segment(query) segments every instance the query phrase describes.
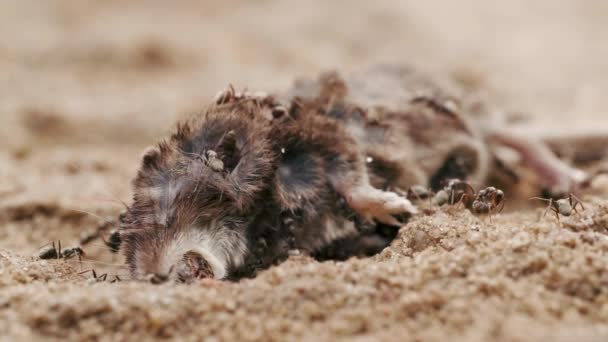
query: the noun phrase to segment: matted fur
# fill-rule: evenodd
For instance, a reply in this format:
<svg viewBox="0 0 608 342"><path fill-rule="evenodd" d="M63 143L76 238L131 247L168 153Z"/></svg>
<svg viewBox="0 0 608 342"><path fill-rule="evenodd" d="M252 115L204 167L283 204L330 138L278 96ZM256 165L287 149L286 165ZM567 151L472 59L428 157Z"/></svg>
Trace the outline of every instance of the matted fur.
<svg viewBox="0 0 608 342"><path fill-rule="evenodd" d="M296 249L321 257L344 257L377 252L391 241L372 235L374 230L372 219L391 225L399 224L395 216L416 211L410 202L389 190L419 185L439 188L445 179L460 178L482 185L491 171L493 132L486 127L491 116L482 105L455 91L449 84L431 82L430 78L403 67L381 66L344 77L335 72L323 74L317 80L300 80L292 90L284 95L282 104L272 96L235 93L233 87L222 93L204 112L178 124L173 135L145 153L134 184L133 203L121 218L121 229L127 261L134 276L142 276L148 273L167 273L188 252L200 254L220 277L231 278L253 275L256 271L286 258L290 250ZM561 177L568 186L568 174L559 174L559 160L543 158L532 161ZM533 149L535 143L515 144L511 136L498 136L525 153Z"/></svg>

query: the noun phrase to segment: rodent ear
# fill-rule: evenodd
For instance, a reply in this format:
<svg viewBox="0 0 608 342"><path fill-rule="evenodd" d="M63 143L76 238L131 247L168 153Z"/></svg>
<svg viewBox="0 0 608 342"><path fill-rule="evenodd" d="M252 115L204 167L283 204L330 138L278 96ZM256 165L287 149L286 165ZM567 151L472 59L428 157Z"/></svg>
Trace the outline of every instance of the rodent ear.
<svg viewBox="0 0 608 342"><path fill-rule="evenodd" d="M159 148L157 147L150 147L145 150L145 151L142 158L142 167L144 170L157 169L159 168L161 157L161 152Z"/></svg>
<svg viewBox="0 0 608 342"><path fill-rule="evenodd" d="M135 178L132 183L137 194L141 189L155 186L155 176L161 173L164 166L164 162L163 157L166 153L167 146L164 142L156 146L147 148L142 157L141 165Z"/></svg>
<svg viewBox="0 0 608 342"><path fill-rule="evenodd" d="M223 163L225 168L230 172L237 166L240 160L241 156L241 152L238 146L237 142L237 138L236 134L234 130L229 130L221 139L216 150L219 156Z"/></svg>
<svg viewBox="0 0 608 342"><path fill-rule="evenodd" d="M299 117L303 109L302 99L298 97L296 97L291 101L290 106L288 112L290 117L295 119Z"/></svg>

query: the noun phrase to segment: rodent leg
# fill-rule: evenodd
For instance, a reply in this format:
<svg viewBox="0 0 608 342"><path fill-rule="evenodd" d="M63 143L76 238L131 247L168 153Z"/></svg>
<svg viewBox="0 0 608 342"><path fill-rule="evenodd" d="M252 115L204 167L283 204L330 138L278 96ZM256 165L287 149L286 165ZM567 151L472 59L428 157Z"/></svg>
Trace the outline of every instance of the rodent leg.
<svg viewBox="0 0 608 342"><path fill-rule="evenodd" d="M356 182L340 181L334 184L336 189L346 200L350 207L367 220L375 219L382 223L397 226L402 225L396 218L391 215L406 213L416 214L417 208L406 198L399 195L393 192L380 190L370 185L368 180L361 180Z"/></svg>
<svg viewBox="0 0 608 342"><path fill-rule="evenodd" d="M372 232L353 236L350 236L334 241L320 250L311 255L319 261L328 260L346 260L351 257L364 257L371 256L380 252L390 244L392 240L391 238L383 236L375 232Z"/></svg>

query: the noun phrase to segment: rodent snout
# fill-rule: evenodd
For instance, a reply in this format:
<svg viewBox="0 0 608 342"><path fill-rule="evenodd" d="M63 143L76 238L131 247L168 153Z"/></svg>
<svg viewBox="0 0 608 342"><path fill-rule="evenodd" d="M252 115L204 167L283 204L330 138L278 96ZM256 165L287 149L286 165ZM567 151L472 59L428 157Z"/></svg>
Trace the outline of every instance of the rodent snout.
<svg viewBox="0 0 608 342"><path fill-rule="evenodd" d="M176 266L176 271L177 279L182 282L189 283L202 278L214 278L214 273L212 268L208 261L198 252L191 250L184 254L182 258L178 262Z"/></svg>

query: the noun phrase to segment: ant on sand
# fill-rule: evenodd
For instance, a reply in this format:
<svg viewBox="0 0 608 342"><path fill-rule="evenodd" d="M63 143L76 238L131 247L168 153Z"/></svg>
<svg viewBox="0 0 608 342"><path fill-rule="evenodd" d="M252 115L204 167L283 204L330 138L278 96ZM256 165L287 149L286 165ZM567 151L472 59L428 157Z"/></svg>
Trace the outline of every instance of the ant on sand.
<svg viewBox="0 0 608 342"><path fill-rule="evenodd" d="M578 214L577 206L580 206L581 210L585 210L581 200L573 194L571 193L565 198L555 200L552 198L546 199L548 198L533 197L529 199L534 200L541 200L549 203L546 210L544 211L543 216L544 217L550 208L554 212L557 220L561 225L560 215L567 217L571 216L573 212Z"/></svg>

